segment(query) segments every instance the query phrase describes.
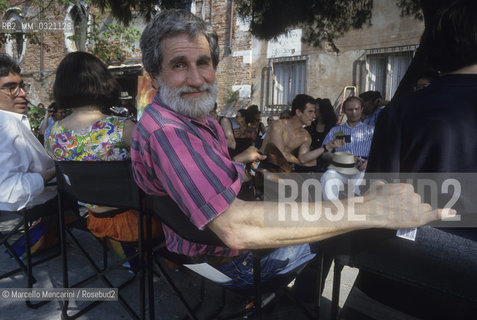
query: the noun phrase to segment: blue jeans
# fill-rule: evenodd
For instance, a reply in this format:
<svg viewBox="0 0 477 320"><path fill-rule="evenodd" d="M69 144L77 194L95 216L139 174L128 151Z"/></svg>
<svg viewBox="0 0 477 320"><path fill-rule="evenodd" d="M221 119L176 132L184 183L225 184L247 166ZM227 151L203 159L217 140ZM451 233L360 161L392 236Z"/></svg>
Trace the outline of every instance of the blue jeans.
<svg viewBox="0 0 477 320"><path fill-rule="evenodd" d="M261 277L263 283L279 275L286 274L308 262L316 256L317 248L317 243L307 244L284 247L276 249L267 255L263 256L260 261L261 269ZM253 253L250 252L239 256L233 261L214 267L234 280L224 284L226 287L237 289L248 289L253 287Z"/></svg>
<svg viewBox="0 0 477 320"><path fill-rule="evenodd" d="M442 293L477 301L477 230L472 228L437 229L429 226L418 228L416 240L411 241L395 237L396 232L391 230L367 230L352 234L349 238L347 234L341 237L349 244L350 250L343 249L344 259L338 255L338 260L344 260L346 264L357 267L372 274L414 285L421 288L433 288ZM401 299L400 294L396 293L392 300ZM377 288L381 287L383 292L391 291L377 284ZM351 252L349 258L347 252ZM362 290L367 288L360 286Z"/></svg>

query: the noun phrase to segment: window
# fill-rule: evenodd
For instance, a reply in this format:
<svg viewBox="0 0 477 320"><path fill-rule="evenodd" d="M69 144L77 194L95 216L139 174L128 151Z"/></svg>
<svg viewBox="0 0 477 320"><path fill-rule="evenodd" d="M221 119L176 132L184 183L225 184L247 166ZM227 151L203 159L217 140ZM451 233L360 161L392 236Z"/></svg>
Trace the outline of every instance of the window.
<svg viewBox="0 0 477 320"><path fill-rule="evenodd" d="M301 60L294 59L289 61L281 61L273 62L272 77L272 84L273 88L272 90L271 105L290 105L295 96L305 92L306 76L306 60L300 59Z"/></svg>
<svg viewBox="0 0 477 320"><path fill-rule="evenodd" d="M5 45L5 49L6 53L17 61L17 63L20 63L25 53L26 47L26 43L25 34L22 32L16 32L7 34ZM16 22L16 25L20 26L23 19L17 9L8 9L2 20L9 22Z"/></svg>
<svg viewBox="0 0 477 320"><path fill-rule="evenodd" d="M369 90L379 91L386 100L390 100L394 94L412 59L414 51L410 50L401 50L404 48L390 48L386 49L373 50L376 51L383 51L382 53L372 54L367 54L366 59L366 91ZM405 49L409 49L409 47L405 47Z"/></svg>
<svg viewBox="0 0 477 320"><path fill-rule="evenodd" d="M68 8L67 13L65 17L65 25L70 25L74 27L70 29L66 28L64 33L65 37L65 45L69 52L78 51L81 47L81 41L85 41L87 39L81 39L81 27L82 19L87 19L87 9L83 6L72 5Z"/></svg>

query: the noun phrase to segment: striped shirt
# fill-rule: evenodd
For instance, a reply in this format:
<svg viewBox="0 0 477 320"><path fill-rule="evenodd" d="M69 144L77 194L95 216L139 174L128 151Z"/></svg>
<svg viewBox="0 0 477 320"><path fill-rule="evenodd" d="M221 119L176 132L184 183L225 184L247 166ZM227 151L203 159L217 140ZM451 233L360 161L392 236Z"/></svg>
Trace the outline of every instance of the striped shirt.
<svg viewBox="0 0 477 320"><path fill-rule="evenodd" d="M133 133L131 148L131 155L134 175L136 182L147 194L160 196L169 195L178 205L182 211L197 228L203 229L215 218L227 209L234 200L240 189L244 173L244 166L230 159L227 149L226 139L222 129L216 120L208 116L206 123L200 122L177 113L165 106L157 94L152 104L147 106ZM234 256L244 252L222 247L209 246L190 242L182 238L163 224L167 247L171 251L191 256L205 255L226 256Z"/></svg>
<svg viewBox="0 0 477 320"><path fill-rule="evenodd" d="M369 154L374 130L374 127L367 125L360 121L352 129L348 123L333 127L329 132L323 142L323 146L335 139L335 134L339 133L339 135L351 135L351 143L345 143L343 147L339 148L335 148L334 151L349 152L356 156L367 158Z"/></svg>

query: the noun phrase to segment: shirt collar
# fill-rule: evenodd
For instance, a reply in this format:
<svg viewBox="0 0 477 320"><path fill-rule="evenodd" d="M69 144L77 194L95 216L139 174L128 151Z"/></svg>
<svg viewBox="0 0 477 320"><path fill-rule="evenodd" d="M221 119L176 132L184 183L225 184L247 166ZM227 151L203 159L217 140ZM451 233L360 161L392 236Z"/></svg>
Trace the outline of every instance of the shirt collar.
<svg viewBox="0 0 477 320"><path fill-rule="evenodd" d="M349 129L355 128L359 126L363 125L363 123L364 122L360 121L353 127L350 127L349 123L346 121L345 125L349 128L351 128Z"/></svg>
<svg viewBox="0 0 477 320"><path fill-rule="evenodd" d="M28 117L24 114L21 114L14 112L4 110L0 110L0 112L1 112L14 117L21 121L26 118Z"/></svg>

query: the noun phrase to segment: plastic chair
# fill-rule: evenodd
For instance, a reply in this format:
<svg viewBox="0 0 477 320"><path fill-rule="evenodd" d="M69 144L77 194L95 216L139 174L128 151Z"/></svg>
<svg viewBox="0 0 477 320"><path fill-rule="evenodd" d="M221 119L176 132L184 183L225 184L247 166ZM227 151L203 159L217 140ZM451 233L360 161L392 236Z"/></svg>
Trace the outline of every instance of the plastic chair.
<svg viewBox="0 0 477 320"><path fill-rule="evenodd" d="M63 265L63 284L65 288L69 287L66 245L66 235L78 247L91 266L95 270L95 274L72 286L77 287L82 286L96 279L100 279L107 287L113 288L112 284L106 276L109 271L119 268L126 262L138 257L140 261L139 274L139 299L140 309L138 314L119 293L118 301L133 319L145 319L145 284L143 248L144 244L142 203L141 193L133 178L130 161L56 161L59 199L59 222L61 229L60 236ZM100 268L73 234L70 229L70 224L66 228L63 220L62 201L66 195L73 197L79 201L104 206L114 207L126 210L133 209L138 212L138 249L136 253L123 259L111 266L107 267L107 260L103 260L103 268ZM93 302L71 316L68 312L68 300L63 305L63 317L69 319L75 319L97 305L100 301ZM135 275L118 287L120 290L134 280ZM103 259L107 258L103 251ZM150 225L150 219L147 224Z"/></svg>
<svg viewBox="0 0 477 320"><path fill-rule="evenodd" d="M227 247L210 229L198 230L181 211L175 202L169 197L147 197L146 202L147 214L154 214L166 225L186 240L208 245L222 246ZM268 282L262 283L261 276L260 259L265 250L255 250L253 262L254 280L254 287L249 290L233 290L233 291L246 296L254 295L254 306L257 318L262 319L262 293L270 292L274 292L284 288L294 279L304 266L298 268L288 274L278 276ZM190 319L197 319L193 308L189 305L180 291L157 260L158 256L163 257L197 272L192 266L197 264L197 261L186 256L170 252L164 247L160 248L162 249L154 251L155 265L159 274L176 294L186 309L187 314ZM317 285L317 301L313 314L308 311L303 305L296 301L308 317L317 319L319 314L319 298L321 294L321 276ZM213 280L212 281L217 282L215 275L220 274L226 277L223 273L209 265L212 274L207 274L207 272L198 272L202 276ZM152 284L152 272L148 272L149 275L148 282L151 287ZM214 319L220 313L221 309L213 314ZM322 264L322 255L320 254L319 259ZM232 317L238 316L235 313Z"/></svg>

